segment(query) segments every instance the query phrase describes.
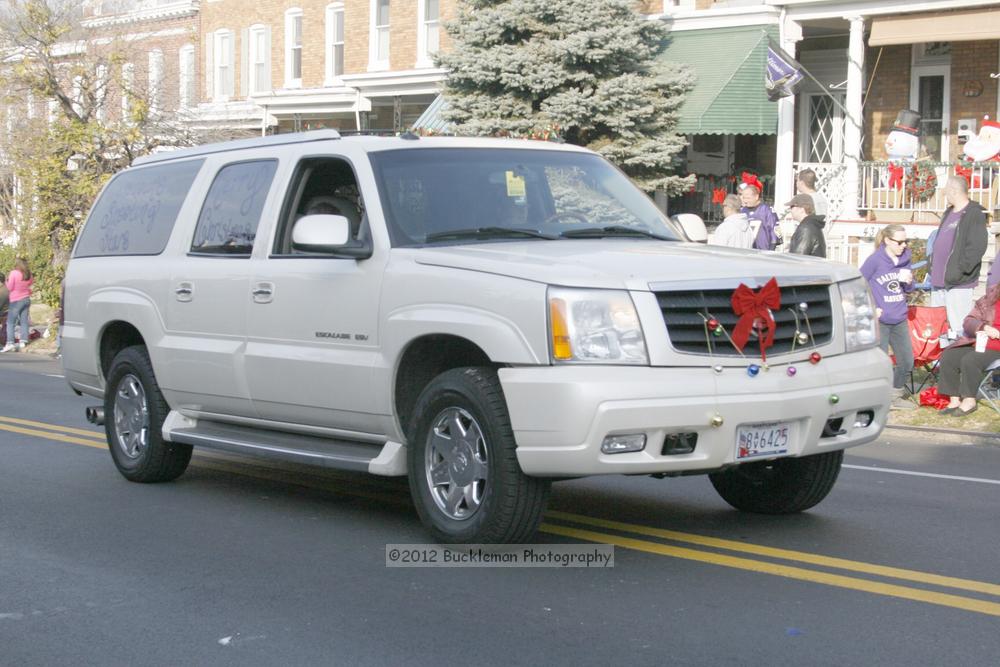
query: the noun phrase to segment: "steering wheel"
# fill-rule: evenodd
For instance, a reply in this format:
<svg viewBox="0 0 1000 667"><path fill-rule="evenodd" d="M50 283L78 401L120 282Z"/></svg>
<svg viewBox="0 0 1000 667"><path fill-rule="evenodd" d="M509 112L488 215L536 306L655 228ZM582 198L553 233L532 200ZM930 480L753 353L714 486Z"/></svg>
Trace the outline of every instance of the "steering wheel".
<svg viewBox="0 0 1000 667"><path fill-rule="evenodd" d="M584 214L574 211L568 211L556 212L544 220L543 225L546 225L557 222L565 218L570 218L582 223L587 224L590 222Z"/></svg>

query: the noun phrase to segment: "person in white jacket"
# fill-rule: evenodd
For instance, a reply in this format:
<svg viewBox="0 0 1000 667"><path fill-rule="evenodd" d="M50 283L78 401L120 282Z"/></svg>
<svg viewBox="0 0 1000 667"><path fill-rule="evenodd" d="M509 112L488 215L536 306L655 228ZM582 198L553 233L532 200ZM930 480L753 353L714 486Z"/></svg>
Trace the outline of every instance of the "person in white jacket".
<svg viewBox="0 0 1000 667"><path fill-rule="evenodd" d="M734 194L730 194L725 197L722 205L724 221L716 228L712 242L713 244L748 249L753 246L755 232L746 214L740 211L742 205L739 197Z"/></svg>

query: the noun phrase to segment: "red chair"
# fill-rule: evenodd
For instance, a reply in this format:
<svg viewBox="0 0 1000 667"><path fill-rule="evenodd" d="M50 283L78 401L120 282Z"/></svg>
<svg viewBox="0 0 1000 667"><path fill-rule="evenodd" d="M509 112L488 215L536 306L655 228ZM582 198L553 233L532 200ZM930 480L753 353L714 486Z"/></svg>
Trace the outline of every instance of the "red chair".
<svg viewBox="0 0 1000 667"><path fill-rule="evenodd" d="M910 306L908 310L908 324L915 368L910 377L910 394L917 395L927 384L936 384L938 368L938 360L943 350L940 344L940 339L947 334L948 328L946 307ZM920 368L928 373L918 385L914 373Z"/></svg>

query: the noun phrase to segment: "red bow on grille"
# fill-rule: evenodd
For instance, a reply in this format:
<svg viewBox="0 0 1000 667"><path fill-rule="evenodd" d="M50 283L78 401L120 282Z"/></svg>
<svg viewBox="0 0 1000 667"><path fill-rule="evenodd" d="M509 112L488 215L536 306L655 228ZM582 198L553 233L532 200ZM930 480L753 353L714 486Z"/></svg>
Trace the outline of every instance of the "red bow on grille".
<svg viewBox="0 0 1000 667"><path fill-rule="evenodd" d="M899 190L902 188L902 180L904 172L902 165L891 163L888 166L889 175L888 188Z"/></svg>
<svg viewBox="0 0 1000 667"><path fill-rule="evenodd" d="M756 329L761 351L762 360L766 361L765 350L773 344L776 326L771 310L780 308L781 302L780 290L775 278L771 278L767 283L756 292L742 283L735 290L731 298L732 309L739 319L735 326L731 337L734 344L741 353L749 338L752 329Z"/></svg>

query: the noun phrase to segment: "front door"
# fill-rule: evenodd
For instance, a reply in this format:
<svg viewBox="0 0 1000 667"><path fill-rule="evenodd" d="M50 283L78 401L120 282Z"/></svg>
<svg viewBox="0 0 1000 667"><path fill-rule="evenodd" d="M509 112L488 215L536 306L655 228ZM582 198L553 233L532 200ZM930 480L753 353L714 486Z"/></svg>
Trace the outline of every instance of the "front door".
<svg viewBox="0 0 1000 667"><path fill-rule="evenodd" d="M910 100L911 108L921 113L920 140L925 153L932 161L949 162L950 86L950 65L918 66L913 68Z"/></svg>
<svg viewBox="0 0 1000 667"><path fill-rule="evenodd" d="M246 377L258 417L272 421L366 433L378 433L382 426L374 408L373 371L379 352L378 307L384 256L365 259L337 258L317 253L298 252L291 247L291 229L296 219L313 211L343 215L351 221L354 238L367 233L362 203L350 163L336 158L307 158L297 167L277 230L273 247L267 257L255 258L251 283L252 301L249 306L247 326L248 336L245 357Z"/></svg>

